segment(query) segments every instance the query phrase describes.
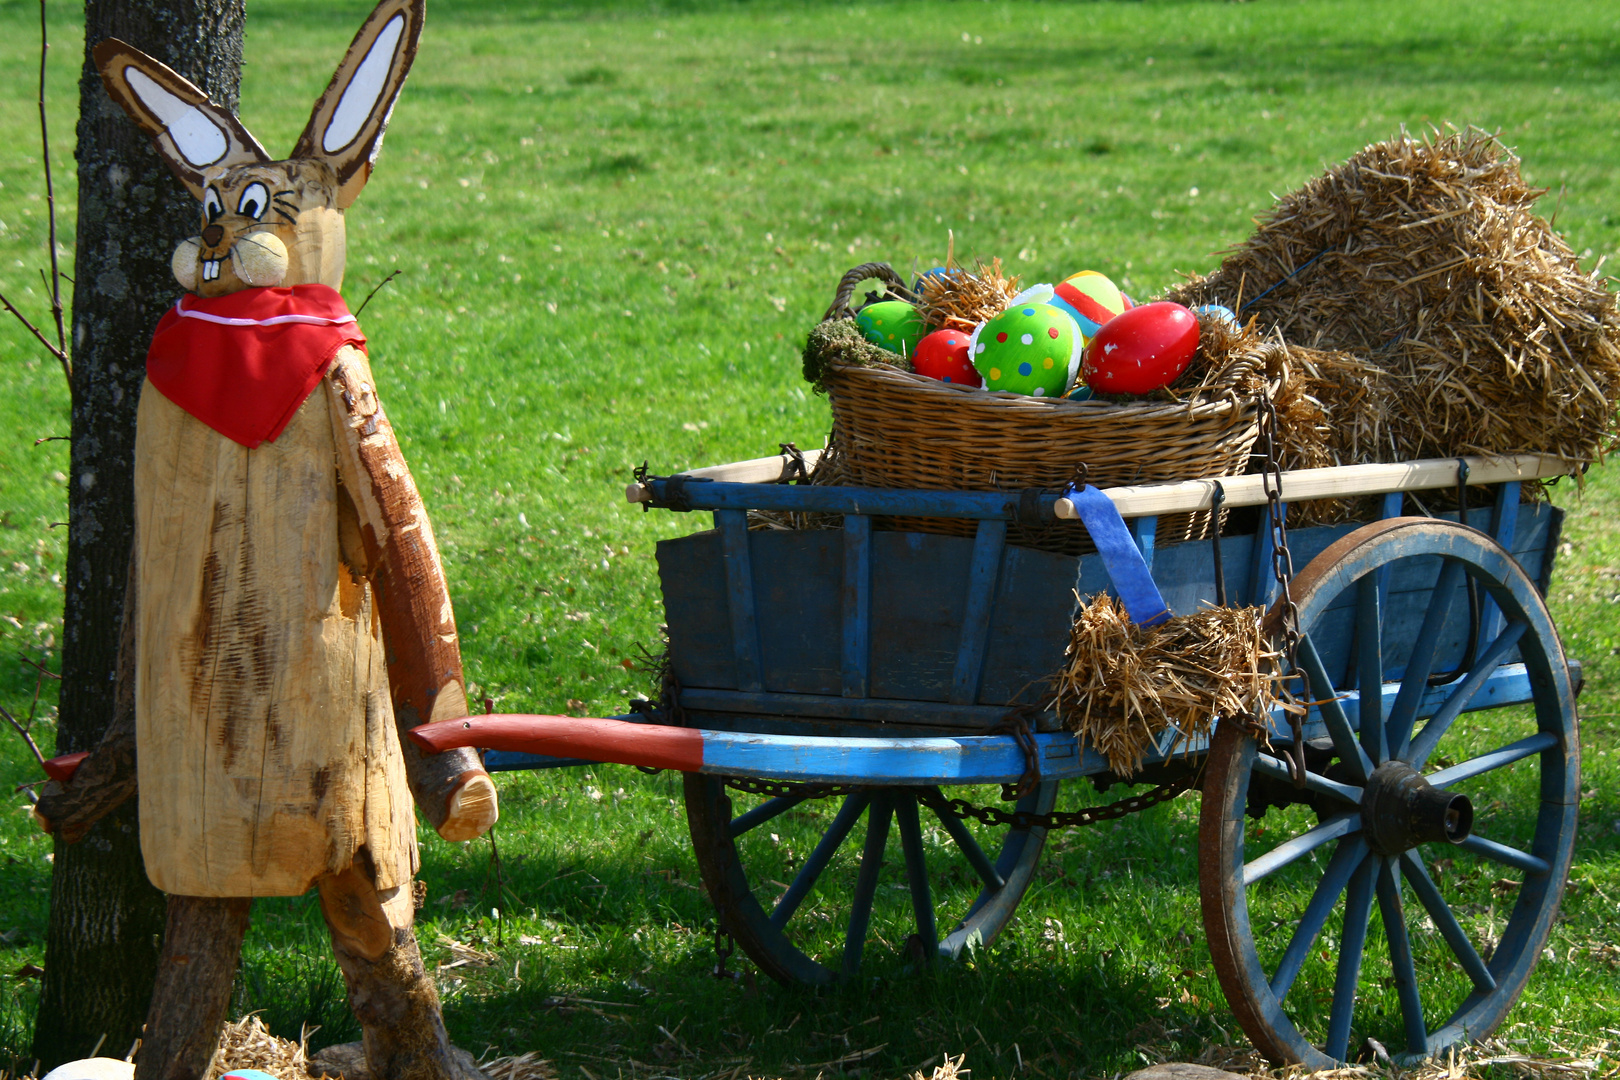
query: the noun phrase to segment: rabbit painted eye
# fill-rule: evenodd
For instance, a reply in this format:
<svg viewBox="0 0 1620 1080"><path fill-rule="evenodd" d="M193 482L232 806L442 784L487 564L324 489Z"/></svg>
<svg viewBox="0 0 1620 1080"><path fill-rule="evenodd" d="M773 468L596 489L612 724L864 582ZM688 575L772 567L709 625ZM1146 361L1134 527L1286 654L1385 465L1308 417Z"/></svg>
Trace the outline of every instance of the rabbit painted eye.
<svg viewBox="0 0 1620 1080"><path fill-rule="evenodd" d="M221 199L217 191L213 186L209 186L204 192L203 199L203 205L205 220L210 224L216 221L224 212L224 207Z"/></svg>
<svg viewBox="0 0 1620 1080"><path fill-rule="evenodd" d="M237 210L238 214L257 220L262 217L269 204L269 191L262 182L254 182L245 189L240 198Z"/></svg>

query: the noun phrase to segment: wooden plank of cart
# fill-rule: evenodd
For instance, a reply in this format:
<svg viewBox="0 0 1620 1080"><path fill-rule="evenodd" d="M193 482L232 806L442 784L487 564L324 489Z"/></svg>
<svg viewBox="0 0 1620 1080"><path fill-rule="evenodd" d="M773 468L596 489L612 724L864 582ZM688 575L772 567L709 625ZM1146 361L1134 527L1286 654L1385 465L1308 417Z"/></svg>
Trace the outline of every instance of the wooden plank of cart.
<svg viewBox="0 0 1620 1080"><path fill-rule="evenodd" d="M492 715L418 729L424 747L485 746L492 770L607 761L680 769L697 860L722 926L764 971L783 982L821 983L854 977L879 941L927 963L994 940L1030 884L1064 780L1112 778L1106 762L1045 714L1032 738L985 733L1060 666L1079 596L1111 587L1100 557L1056 555L1006 544L1009 521L1054 523L1072 508L1056 494L878 490L787 484L788 461L768 458L667 477L641 477L627 495L650 508L713 512L714 528L657 545L673 675L662 711L636 721ZM1414 1060L1492 1032L1521 993L1557 913L1575 839L1579 779L1575 697L1580 681L1543 604L1563 514L1547 502L1521 502L1521 484L1572 471L1563 460L1530 454L1285 472L1278 502L1381 494L1381 521L1289 531L1300 638L1296 656L1315 693L1300 749L1282 712L1272 715L1268 749L1246 724L1222 723L1208 741L1162 745L1133 783L1169 784L1103 814L1107 817L1195 784L1202 792L1198 871L1206 932L1221 985L1250 1039L1271 1058L1320 1068L1349 1058L1370 1035ZM1109 489L1172 611L1218 602L1270 606L1278 600L1271 508L1259 475ZM1212 508L1223 495L1225 508L1260 507L1250 530L1154 549L1156 516ZM1456 903L1440 869L1469 863L1496 881L1494 925ZM1460 471L1475 491L1465 515L1416 516L1429 489L1457 489ZM1025 781L1012 809L974 810L946 793ZM819 835L809 850L783 853L771 824L810 816ZM750 529L749 511L821 515L822 528ZM905 531L907 517L976 520L972 538ZM1470 753L1459 716L1491 709L1489 750ZM884 852L896 831L902 858L884 870ZM1303 787L1285 758L1303 756Z"/></svg>

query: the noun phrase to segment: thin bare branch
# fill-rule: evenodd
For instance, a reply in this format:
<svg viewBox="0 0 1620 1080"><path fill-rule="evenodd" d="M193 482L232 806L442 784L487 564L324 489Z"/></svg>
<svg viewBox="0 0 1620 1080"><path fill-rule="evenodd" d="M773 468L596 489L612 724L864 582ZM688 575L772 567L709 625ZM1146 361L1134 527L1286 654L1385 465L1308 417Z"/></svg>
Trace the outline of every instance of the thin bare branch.
<svg viewBox="0 0 1620 1080"><path fill-rule="evenodd" d="M20 321L23 325L61 364L71 384L71 362L66 353L44 337L40 330L17 309L4 294L0 292L0 304Z"/></svg>
<svg viewBox="0 0 1620 1080"><path fill-rule="evenodd" d="M66 359L67 351L60 286L60 272L57 242L57 224L45 98L46 84L46 62L49 48L46 13L46 0L40 0L41 51L40 56L38 105L40 120L43 165L48 215L48 239L51 270L50 291L52 313L55 323L58 357L63 360L71 392L71 366Z"/></svg>
<svg viewBox="0 0 1620 1080"><path fill-rule="evenodd" d="M368 294L354 314L357 318L374 296L386 285L403 271L395 269L377 284Z"/></svg>
<svg viewBox="0 0 1620 1080"><path fill-rule="evenodd" d="M46 760L31 736L28 727L21 724L5 707L0 707L0 715L17 733L24 741L43 769Z"/></svg>

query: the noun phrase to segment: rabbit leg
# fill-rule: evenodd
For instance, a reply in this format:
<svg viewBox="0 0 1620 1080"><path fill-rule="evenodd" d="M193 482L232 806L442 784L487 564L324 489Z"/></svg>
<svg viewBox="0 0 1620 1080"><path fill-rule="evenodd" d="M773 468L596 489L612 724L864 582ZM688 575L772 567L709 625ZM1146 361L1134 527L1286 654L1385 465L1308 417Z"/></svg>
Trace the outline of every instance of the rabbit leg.
<svg viewBox="0 0 1620 1080"><path fill-rule="evenodd" d="M166 927L153 995L135 1064L137 1080L199 1080L206 1076L217 1047L241 948L249 922L250 898L212 898L169 895Z"/></svg>
<svg viewBox="0 0 1620 1080"><path fill-rule="evenodd" d="M412 927L414 912L410 883L386 890L377 890L363 850L359 859L345 871L322 878L318 883L322 912L327 921L335 953L346 981L350 1005L362 1027L365 1064L373 1080L484 1080L469 1054L450 1045L443 1023L437 991L422 962Z"/></svg>

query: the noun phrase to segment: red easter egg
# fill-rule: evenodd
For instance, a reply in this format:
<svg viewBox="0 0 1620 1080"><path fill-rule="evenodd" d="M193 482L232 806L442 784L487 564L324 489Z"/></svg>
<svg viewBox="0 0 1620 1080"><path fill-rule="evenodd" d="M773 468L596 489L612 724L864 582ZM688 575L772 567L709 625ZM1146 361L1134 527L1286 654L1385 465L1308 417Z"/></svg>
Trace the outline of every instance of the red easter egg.
<svg viewBox="0 0 1620 1080"><path fill-rule="evenodd" d="M944 382L972 387L982 386L982 378L969 359L969 334L953 329L942 329L929 334L918 341L912 357L913 367L917 373Z"/></svg>
<svg viewBox="0 0 1620 1080"><path fill-rule="evenodd" d="M1133 307L1105 323L1085 349L1082 379L1095 391L1106 394L1145 394L1170 384L1187 368L1199 343L1199 324L1190 310L1173 302L1161 301Z"/></svg>

